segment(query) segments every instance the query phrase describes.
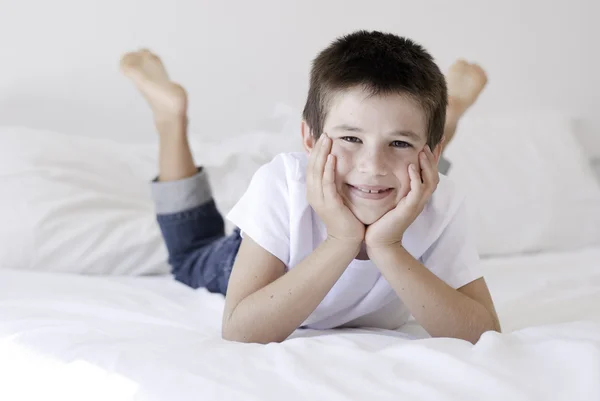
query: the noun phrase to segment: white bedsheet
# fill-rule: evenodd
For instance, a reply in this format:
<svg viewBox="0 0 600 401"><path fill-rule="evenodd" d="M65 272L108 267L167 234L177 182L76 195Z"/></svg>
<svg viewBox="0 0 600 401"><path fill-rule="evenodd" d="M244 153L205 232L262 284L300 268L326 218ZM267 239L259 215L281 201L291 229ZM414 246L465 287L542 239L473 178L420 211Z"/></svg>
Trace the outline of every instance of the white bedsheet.
<svg viewBox="0 0 600 401"><path fill-rule="evenodd" d="M501 317L504 334L486 333L476 346L455 339L429 339L409 340L407 334L374 330L351 330L316 333L311 331L298 332L282 344L261 345L229 343L219 338L222 297L201 290L194 291L165 277L90 277L8 271L0 271L0 400L167 400L171 401L227 399L244 400L301 400L312 399L341 400L600 400L600 252L600 248L574 253L485 260L485 271ZM413 325L405 330L414 334L420 331Z"/></svg>

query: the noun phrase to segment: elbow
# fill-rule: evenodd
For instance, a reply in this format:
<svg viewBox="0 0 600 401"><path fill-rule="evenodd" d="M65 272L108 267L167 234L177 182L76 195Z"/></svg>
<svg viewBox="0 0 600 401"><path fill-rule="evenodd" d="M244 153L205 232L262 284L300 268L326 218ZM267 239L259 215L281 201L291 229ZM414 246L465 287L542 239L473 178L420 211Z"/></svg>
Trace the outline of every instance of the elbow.
<svg viewBox="0 0 600 401"><path fill-rule="evenodd" d="M502 329L499 321L496 319L494 323L494 328L491 330L498 332L498 333L502 333Z"/></svg>
<svg viewBox="0 0 600 401"><path fill-rule="evenodd" d="M221 339L228 341L242 343L249 343L266 344L273 341L264 337L264 336L256 332L258 331L248 324L250 322L244 322L236 319L237 315L234 313L236 308L234 308L230 311L225 311L223 317L221 331Z"/></svg>
<svg viewBox="0 0 600 401"><path fill-rule="evenodd" d="M502 331L500 323L498 319L496 318L494 318L493 321L493 326L490 330L490 331L494 331L500 333L502 333Z"/></svg>
<svg viewBox="0 0 600 401"><path fill-rule="evenodd" d="M260 344L265 345L271 343L278 343L283 342L278 340L273 340L261 338L254 338L243 333L226 331L222 329L222 339L227 341L252 344Z"/></svg>
<svg viewBox="0 0 600 401"><path fill-rule="evenodd" d="M476 344L484 333L489 332L494 332L501 333L501 326L497 315L495 312L482 307L482 312L478 315L479 317L473 322L478 322L471 326L473 330L471 330L472 335L464 339L474 344Z"/></svg>
<svg viewBox="0 0 600 401"><path fill-rule="evenodd" d="M233 318L233 310L229 311L225 311L223 317L221 331L221 338L227 341L243 343L252 343L248 336L239 326Z"/></svg>
<svg viewBox="0 0 600 401"><path fill-rule="evenodd" d="M489 312L489 320L486 325L487 326L485 331L494 331L500 333L502 332L500 323L498 317L496 313Z"/></svg>
<svg viewBox="0 0 600 401"><path fill-rule="evenodd" d="M501 329L500 324L497 318L492 317L487 321L483 322L479 328L479 330L475 330L474 336L468 336L471 338L464 338L473 344L476 344L484 333L491 331L501 333Z"/></svg>
<svg viewBox="0 0 600 401"><path fill-rule="evenodd" d="M230 323L224 323L222 327L221 334L222 339L227 341L243 343L249 343L260 344L265 345L271 343L281 343L285 339L268 338L257 333L251 333L248 329L239 328L234 325Z"/></svg>
<svg viewBox="0 0 600 401"><path fill-rule="evenodd" d="M226 341L230 341L238 343L246 343L248 344L253 342L245 336L239 333L234 332L230 330L221 330L221 338Z"/></svg>
<svg viewBox="0 0 600 401"><path fill-rule="evenodd" d="M251 342L247 335L240 330L236 329L235 325L230 322L230 319L224 319L222 326L221 332L221 336L223 340L234 342L247 343L251 343Z"/></svg>

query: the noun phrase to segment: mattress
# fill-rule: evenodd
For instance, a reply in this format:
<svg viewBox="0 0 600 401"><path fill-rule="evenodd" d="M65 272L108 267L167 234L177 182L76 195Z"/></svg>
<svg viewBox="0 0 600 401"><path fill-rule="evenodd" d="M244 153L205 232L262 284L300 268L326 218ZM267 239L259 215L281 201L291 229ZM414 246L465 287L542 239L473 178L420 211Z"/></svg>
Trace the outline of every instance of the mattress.
<svg viewBox="0 0 600 401"><path fill-rule="evenodd" d="M222 296L185 287L168 277L99 277L0 270L0 400L198 400L202 399L267 400L325 399L330 400L600 400L600 247L576 252L534 255L483 260L485 275L497 306L504 333L486 333L476 345L456 339L428 338L414 321L398 331L359 329L296 332L282 344L257 345L226 342L220 338L220 321L223 304Z"/></svg>

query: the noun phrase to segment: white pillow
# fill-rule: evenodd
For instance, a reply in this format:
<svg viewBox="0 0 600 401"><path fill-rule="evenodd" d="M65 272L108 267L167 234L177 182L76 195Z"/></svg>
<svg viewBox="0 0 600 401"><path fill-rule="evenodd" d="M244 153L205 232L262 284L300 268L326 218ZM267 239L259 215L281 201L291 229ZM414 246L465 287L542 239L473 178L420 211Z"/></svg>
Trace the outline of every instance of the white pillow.
<svg viewBox="0 0 600 401"><path fill-rule="evenodd" d="M126 145L114 141L94 139L20 127L0 127L0 268L71 273L114 275L168 274L167 253L155 217L154 206L150 198L149 182L157 173L157 137L149 132L149 144ZM197 163L207 167L219 208L226 213L243 193L254 171L279 152L297 148L301 141L285 133L255 132L228 138L218 142L208 142L192 135L191 141Z"/></svg>
<svg viewBox="0 0 600 401"><path fill-rule="evenodd" d="M24 128L2 127L0 133L0 268L94 274L156 274L167 273L166 252L154 217L153 206L148 197L148 185L135 171L129 162L131 158L126 148L114 142L83 138Z"/></svg>
<svg viewBox="0 0 600 401"><path fill-rule="evenodd" d="M448 176L466 191L472 225L476 235L479 252L483 256L515 254L548 250L570 250L600 244L600 187L596 181L590 166L574 133L575 121L569 117L551 113L529 113L466 118L460 123L456 136L447 149L445 155L453 163Z"/></svg>

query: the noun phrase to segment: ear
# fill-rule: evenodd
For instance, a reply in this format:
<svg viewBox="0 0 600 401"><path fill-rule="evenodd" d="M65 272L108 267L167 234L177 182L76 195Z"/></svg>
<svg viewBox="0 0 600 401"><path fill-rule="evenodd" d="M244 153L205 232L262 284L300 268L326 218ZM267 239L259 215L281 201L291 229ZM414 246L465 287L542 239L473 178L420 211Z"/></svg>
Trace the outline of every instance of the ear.
<svg viewBox="0 0 600 401"><path fill-rule="evenodd" d="M311 152L314 146L315 142L315 140L312 134L312 131L306 121L303 120L301 124L301 133L303 146L306 152L309 153Z"/></svg>

